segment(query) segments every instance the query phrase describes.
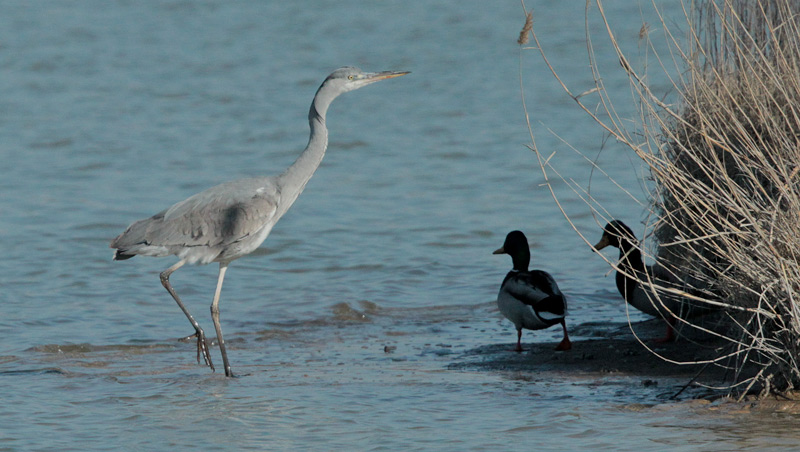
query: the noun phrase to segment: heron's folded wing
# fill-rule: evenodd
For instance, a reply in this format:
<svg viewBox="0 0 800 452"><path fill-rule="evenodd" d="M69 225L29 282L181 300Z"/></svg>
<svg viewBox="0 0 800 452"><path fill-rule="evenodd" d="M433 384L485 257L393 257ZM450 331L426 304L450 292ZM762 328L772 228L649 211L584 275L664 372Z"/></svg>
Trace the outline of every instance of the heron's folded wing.
<svg viewBox="0 0 800 452"><path fill-rule="evenodd" d="M277 209L278 192L274 189L244 187L229 183L204 191L185 200L154 216L147 230L145 238L148 244L162 246L219 246L236 242L256 233L272 221Z"/></svg>

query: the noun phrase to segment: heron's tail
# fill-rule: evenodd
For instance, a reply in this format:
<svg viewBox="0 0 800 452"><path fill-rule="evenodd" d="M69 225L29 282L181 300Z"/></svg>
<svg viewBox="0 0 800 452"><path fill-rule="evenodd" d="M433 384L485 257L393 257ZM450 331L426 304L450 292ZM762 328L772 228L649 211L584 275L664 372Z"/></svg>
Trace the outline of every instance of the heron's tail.
<svg viewBox="0 0 800 452"><path fill-rule="evenodd" d="M137 255L137 246L145 242L144 236L147 228L147 220L139 220L130 225L126 230L110 242L110 248L116 249L112 260L122 260L129 259Z"/></svg>
<svg viewBox="0 0 800 452"><path fill-rule="evenodd" d="M113 258L116 261L129 259L135 256L137 254L127 253L127 250L120 249L116 249Z"/></svg>

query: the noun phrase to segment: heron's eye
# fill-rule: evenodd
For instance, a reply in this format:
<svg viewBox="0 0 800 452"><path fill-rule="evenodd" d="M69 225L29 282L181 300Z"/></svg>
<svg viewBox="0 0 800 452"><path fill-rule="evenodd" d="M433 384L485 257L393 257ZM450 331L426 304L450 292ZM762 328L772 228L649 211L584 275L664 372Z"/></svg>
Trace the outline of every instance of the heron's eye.
<svg viewBox="0 0 800 452"><path fill-rule="evenodd" d="M347 77L350 81L354 80L355 76L354 78L354 75L350 75Z"/></svg>

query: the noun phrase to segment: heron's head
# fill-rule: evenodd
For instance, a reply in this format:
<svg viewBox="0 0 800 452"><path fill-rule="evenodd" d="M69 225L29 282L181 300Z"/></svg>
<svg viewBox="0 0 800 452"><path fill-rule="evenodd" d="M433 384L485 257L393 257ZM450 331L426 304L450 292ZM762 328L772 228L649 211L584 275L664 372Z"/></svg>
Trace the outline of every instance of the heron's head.
<svg viewBox="0 0 800 452"><path fill-rule="evenodd" d="M618 220L613 220L605 226L601 240L594 246L595 250L601 250L607 246L611 246L619 248L621 244L626 243L632 245L636 245L637 241L633 232L626 224Z"/></svg>
<svg viewBox="0 0 800 452"><path fill-rule="evenodd" d="M408 74L410 72L404 71L364 72L357 68L353 67L343 67L336 70L329 75L323 83L323 87L328 86L335 89L339 92L345 92L354 90L378 81L384 80L397 77Z"/></svg>

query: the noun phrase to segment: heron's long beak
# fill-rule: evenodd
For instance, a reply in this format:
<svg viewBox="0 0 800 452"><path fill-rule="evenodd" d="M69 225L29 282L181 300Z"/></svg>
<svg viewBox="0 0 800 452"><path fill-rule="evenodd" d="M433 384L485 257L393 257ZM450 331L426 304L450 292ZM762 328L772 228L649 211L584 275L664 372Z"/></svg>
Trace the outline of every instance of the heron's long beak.
<svg viewBox="0 0 800 452"><path fill-rule="evenodd" d="M506 253L504 249L504 247L500 247L500 248L496 250L491 254L504 254Z"/></svg>
<svg viewBox="0 0 800 452"><path fill-rule="evenodd" d="M601 239L594 247L594 251L598 251L608 246L610 242L609 241L608 237L604 235Z"/></svg>
<svg viewBox="0 0 800 452"><path fill-rule="evenodd" d="M385 71L379 72L374 73L366 74L365 79L371 81L369 82L374 82L391 78L399 77L411 73L408 71Z"/></svg>

